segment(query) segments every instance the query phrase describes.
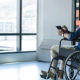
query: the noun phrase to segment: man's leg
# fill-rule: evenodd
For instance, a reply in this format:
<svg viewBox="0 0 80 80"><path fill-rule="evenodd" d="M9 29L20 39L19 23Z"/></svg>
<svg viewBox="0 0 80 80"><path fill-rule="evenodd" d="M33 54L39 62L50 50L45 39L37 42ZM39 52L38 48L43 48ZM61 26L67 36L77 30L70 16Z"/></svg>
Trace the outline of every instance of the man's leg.
<svg viewBox="0 0 80 80"><path fill-rule="evenodd" d="M59 51L59 46L57 45L53 46L52 46L50 51L51 55L51 61L53 58L52 66L55 68L57 68L58 60L56 58L58 57ZM52 69L53 74L56 74L56 69ZM55 80L55 76L54 76L50 79Z"/></svg>
<svg viewBox="0 0 80 80"><path fill-rule="evenodd" d="M52 66L55 68L57 68L58 60L54 58L57 58L59 53L59 48L56 44L56 46L52 46L50 51L51 55L51 61L54 57L53 63L52 61ZM54 74L56 72L54 68L53 71Z"/></svg>
<svg viewBox="0 0 80 80"><path fill-rule="evenodd" d="M72 53L76 51L77 51L74 47L66 46L62 46L60 50L60 51L59 55L63 57L65 57L65 59ZM59 67L60 73L59 78L63 79L61 78L63 78L62 73L63 75L64 68L65 60L63 61L62 59L60 62L60 66Z"/></svg>
<svg viewBox="0 0 80 80"><path fill-rule="evenodd" d="M75 48L67 46L62 46L59 52L59 46L53 46L51 49L51 58L54 58L58 56L59 55L63 57L66 57L67 58L69 54L70 54L75 51L76 51ZM65 61L61 60L60 60L59 73L59 78L63 79L64 66ZM58 60L54 59L56 60L53 60L52 66L56 68L57 68ZM53 74L54 73L57 71L53 70Z"/></svg>
<svg viewBox="0 0 80 80"><path fill-rule="evenodd" d="M58 53L55 51L58 51L54 49L56 49L56 46L53 46L50 51L51 55L51 59L52 58L51 60L54 58L58 56ZM53 80L55 80L53 76L55 74L55 70L51 69L49 73L49 77ZM57 66L58 61L54 59L52 63L52 66L56 68ZM47 75L47 72L43 71L41 71L42 75L40 76ZM57 48L58 48L58 47L57 46Z"/></svg>
<svg viewBox="0 0 80 80"><path fill-rule="evenodd" d="M56 58L58 57L59 53L59 46L57 44L56 46L52 46L50 51L51 53L51 59ZM61 59L59 69L58 74L59 72L59 78L62 79L63 79L63 75L64 71L63 73L64 67L64 61L62 60ZM52 65L53 67L56 68L57 68L58 60L56 59L54 59ZM56 70L54 69L53 70L54 75L56 72ZM55 80L54 76L52 79L53 80Z"/></svg>

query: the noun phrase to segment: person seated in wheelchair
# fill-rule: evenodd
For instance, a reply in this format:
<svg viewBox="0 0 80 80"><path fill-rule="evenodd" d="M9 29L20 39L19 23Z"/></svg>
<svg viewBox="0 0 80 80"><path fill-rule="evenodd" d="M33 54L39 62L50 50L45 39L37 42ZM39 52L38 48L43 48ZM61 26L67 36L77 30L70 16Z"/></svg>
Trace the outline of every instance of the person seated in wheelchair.
<svg viewBox="0 0 80 80"><path fill-rule="evenodd" d="M50 51L51 55L51 59L52 59L58 56L58 55L62 55L63 56L68 57L68 54L69 56L72 52L80 50L80 42L78 42L78 45L73 47L62 46L62 49L60 49L64 52L63 53L59 53L59 45L53 46L52 46ZM59 36L63 36L65 38L69 40L74 41L79 38L77 37L80 37L80 28L79 28L74 32L69 31L67 27L64 25L62 26L57 26L58 34ZM58 77L61 79L63 79L64 67L64 61L62 60L60 64L59 70L58 73L59 73ZM52 78L50 79L54 80L54 78L53 73L54 75L56 71L54 70L56 69L52 69L52 71L51 69L48 75L48 78ZM47 72L43 70L42 69L40 77L41 76L43 79L45 75L45 78L47 76ZM54 59L56 60L53 60L52 65L54 68L57 68L58 60Z"/></svg>

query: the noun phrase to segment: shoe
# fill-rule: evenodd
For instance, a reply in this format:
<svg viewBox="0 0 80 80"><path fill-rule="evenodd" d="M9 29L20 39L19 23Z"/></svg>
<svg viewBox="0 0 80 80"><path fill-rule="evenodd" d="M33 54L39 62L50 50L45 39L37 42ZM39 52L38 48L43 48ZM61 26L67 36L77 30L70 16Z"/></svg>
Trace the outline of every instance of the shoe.
<svg viewBox="0 0 80 80"><path fill-rule="evenodd" d="M41 71L42 74L41 75L40 74L41 78L48 79L50 78L49 75L47 77L47 72L45 71Z"/></svg>
<svg viewBox="0 0 80 80"><path fill-rule="evenodd" d="M58 72L59 75L57 76L61 79L63 79L63 77L64 71L60 70Z"/></svg>
<svg viewBox="0 0 80 80"><path fill-rule="evenodd" d="M48 76L47 78L47 75L42 75L44 74L40 75L41 78L47 79L51 78Z"/></svg>
<svg viewBox="0 0 80 80"><path fill-rule="evenodd" d="M48 72L44 71L41 71L42 74L40 76L45 79L48 78L46 79L53 78L54 73L51 71L50 70L49 75ZM48 76L46 75L48 74Z"/></svg>

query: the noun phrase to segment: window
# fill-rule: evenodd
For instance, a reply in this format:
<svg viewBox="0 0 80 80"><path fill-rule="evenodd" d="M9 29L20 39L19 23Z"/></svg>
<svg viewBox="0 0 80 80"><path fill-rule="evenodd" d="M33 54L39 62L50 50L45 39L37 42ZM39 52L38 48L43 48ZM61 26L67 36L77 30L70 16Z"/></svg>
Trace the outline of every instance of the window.
<svg viewBox="0 0 80 80"><path fill-rule="evenodd" d="M75 0L75 24L76 28L75 26L76 30L79 26L80 28L80 0Z"/></svg>
<svg viewBox="0 0 80 80"><path fill-rule="evenodd" d="M23 0L22 4L23 2L22 6L23 4L22 9L22 33L36 33L37 32L36 29L37 29L36 26L36 22L37 12L36 14L37 9L36 0Z"/></svg>
<svg viewBox="0 0 80 80"><path fill-rule="evenodd" d="M36 34L37 33L37 29L36 24L37 26L36 22L37 24L37 18L36 20L37 16L37 7L36 2L37 4L36 0L22 0L22 4L23 2L22 7L22 33L25 34L23 33L28 34ZM26 35L24 36L23 34L22 39L22 51L27 51L25 50L30 51L36 50L36 35Z"/></svg>
<svg viewBox="0 0 80 80"><path fill-rule="evenodd" d="M17 1L15 0L0 0L0 33L16 33L17 31Z"/></svg>
<svg viewBox="0 0 80 80"><path fill-rule="evenodd" d="M29 51L36 51L37 35L37 0L0 0L0 53L10 52L14 52Z"/></svg>
<svg viewBox="0 0 80 80"><path fill-rule="evenodd" d="M72 11L73 9L72 14L72 23L73 21L72 26L73 24L72 30L73 32L77 30L80 26L80 0L73 0L72 3ZM74 41L71 42L73 43L71 44L76 45L76 42Z"/></svg>

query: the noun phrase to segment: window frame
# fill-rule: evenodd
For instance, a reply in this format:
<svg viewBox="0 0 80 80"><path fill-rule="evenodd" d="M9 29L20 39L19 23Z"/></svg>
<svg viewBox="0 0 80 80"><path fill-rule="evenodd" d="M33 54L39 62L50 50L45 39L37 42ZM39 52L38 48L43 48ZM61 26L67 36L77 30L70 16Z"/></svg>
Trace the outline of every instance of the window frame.
<svg viewBox="0 0 80 80"><path fill-rule="evenodd" d="M18 7L19 11L18 9L18 14L16 15L19 15L18 21L19 23L18 22L19 32L17 33L0 33L0 36L20 36L18 37L19 39L18 38L19 42L17 45L18 47L18 49L15 53L14 51L10 52L4 52L0 53L1 54L7 54L18 53L22 53L33 52L37 52L35 51L21 51L22 49L22 36L26 35L27 36L31 35L29 36L33 35L31 36L35 35L37 38L37 33L22 33L22 0L17 0L18 5L17 3ZM38 7L38 0L37 2L37 9ZM37 27L37 22L36 25ZM37 13L38 13L38 12L37 11ZM36 19L37 19L37 18L36 17ZM37 39L36 38L36 40L37 40ZM36 44L36 46L37 46L37 45Z"/></svg>

